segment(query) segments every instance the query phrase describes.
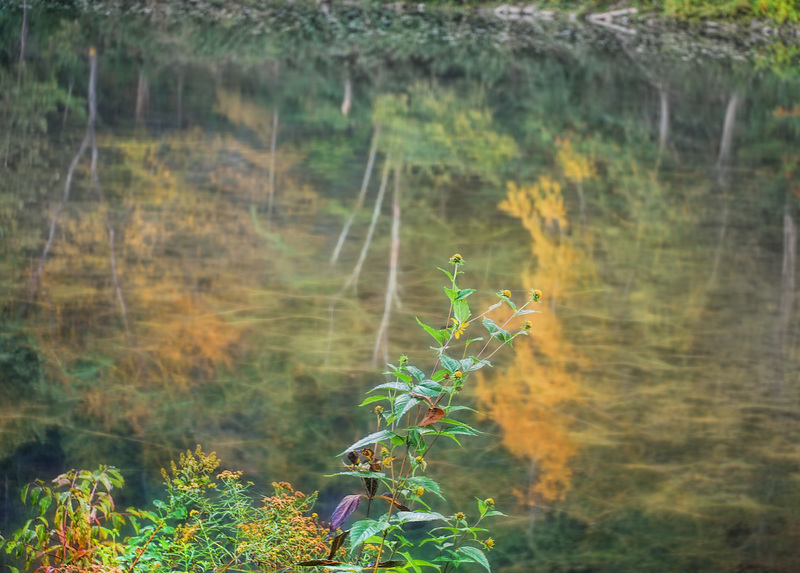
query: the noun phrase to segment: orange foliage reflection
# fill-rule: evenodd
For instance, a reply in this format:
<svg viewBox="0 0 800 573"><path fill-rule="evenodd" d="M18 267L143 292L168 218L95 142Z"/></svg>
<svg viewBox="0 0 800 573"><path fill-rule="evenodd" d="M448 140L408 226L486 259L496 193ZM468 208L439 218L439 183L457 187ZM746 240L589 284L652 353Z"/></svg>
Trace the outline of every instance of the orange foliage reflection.
<svg viewBox="0 0 800 573"><path fill-rule="evenodd" d="M519 219L530 235L536 268L522 272L523 285L542 289L548 308L536 317L529 339L520 341L513 361L502 381L481 379L478 389L478 397L504 431L503 443L516 455L530 461L529 481L526 488L518 488L515 493L520 503L529 506L563 499L570 487L572 475L570 461L577 452L578 445L570 430L571 419L566 410L580 399L581 387L572 372L574 364L580 361L576 351L567 341L555 311L555 302L562 299L579 277L583 253L576 248L567 233L568 225L562 191L562 182L577 184L594 173L589 161L575 154L568 142L563 142L556 158L562 179L544 175L528 188L509 183L507 197L499 206L502 210Z"/></svg>

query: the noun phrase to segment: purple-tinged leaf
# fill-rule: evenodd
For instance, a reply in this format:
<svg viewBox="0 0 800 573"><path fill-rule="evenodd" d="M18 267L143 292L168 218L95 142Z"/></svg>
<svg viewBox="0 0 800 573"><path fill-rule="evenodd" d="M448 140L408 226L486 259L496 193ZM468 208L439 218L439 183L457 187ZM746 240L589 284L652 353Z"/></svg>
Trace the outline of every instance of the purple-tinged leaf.
<svg viewBox="0 0 800 573"><path fill-rule="evenodd" d="M332 532L339 528L347 519L351 515L353 514L358 507L362 496L360 493L356 495L349 495L344 497L337 506L333 512L330 525L330 531Z"/></svg>

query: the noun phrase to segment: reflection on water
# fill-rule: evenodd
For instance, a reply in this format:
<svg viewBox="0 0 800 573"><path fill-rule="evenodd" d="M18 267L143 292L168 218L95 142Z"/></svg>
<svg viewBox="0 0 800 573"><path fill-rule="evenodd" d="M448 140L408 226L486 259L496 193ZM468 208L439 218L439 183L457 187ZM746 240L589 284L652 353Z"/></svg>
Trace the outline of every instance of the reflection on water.
<svg viewBox="0 0 800 573"><path fill-rule="evenodd" d="M427 342L413 320L444 321L438 267L455 251L468 260L466 281L486 305L506 287L519 299L532 287L545 294L530 335L468 395L487 415L479 450L453 450L438 469L457 504L490 495L511 515L492 555L497 571L794 571L800 566L793 546L800 528L796 290L797 82L732 59L691 63L640 49L622 39L574 29L571 44L560 35L488 41L497 23L352 11L332 23L301 12L288 14L307 25L224 45L217 29L193 25L33 15L22 65L18 63L21 16L4 15L4 65L0 70L2 291L0 454L4 482L2 530L16 523L16 489L34 476L47 477L68 466L116 465L127 472L131 501L141 502L158 483L158 468L197 442L261 484L283 479L335 498L337 485L319 477L338 464L329 457L365 428L366 418L353 412L360 394L381 372L376 365L404 353L425 356Z"/></svg>

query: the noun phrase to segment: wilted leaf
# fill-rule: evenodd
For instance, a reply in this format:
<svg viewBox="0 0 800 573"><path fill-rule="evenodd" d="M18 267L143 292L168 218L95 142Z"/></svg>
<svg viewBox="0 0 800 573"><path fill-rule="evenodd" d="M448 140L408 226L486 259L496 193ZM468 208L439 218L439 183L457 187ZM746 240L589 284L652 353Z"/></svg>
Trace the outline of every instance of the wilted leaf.
<svg viewBox="0 0 800 573"><path fill-rule="evenodd" d="M402 511L409 511L409 508L391 497L383 495L380 495L379 498L383 499L388 501L397 508Z"/></svg>
<svg viewBox="0 0 800 573"><path fill-rule="evenodd" d="M377 492L378 486L378 480L373 478L369 478L363 480L369 499L374 498Z"/></svg>
<svg viewBox="0 0 800 573"><path fill-rule="evenodd" d="M329 560L333 558L338 550L340 549L349 534L349 530L340 534L333 538L330 551L328 557Z"/></svg>
<svg viewBox="0 0 800 573"><path fill-rule="evenodd" d="M311 560L293 563L296 566L306 567L317 566L341 565L344 562L334 560L326 559L318 559L316 560Z"/></svg>
<svg viewBox="0 0 800 573"><path fill-rule="evenodd" d="M436 407L432 407L434 408L429 408L427 413L423 419L419 424L421 426L427 426L435 423L444 417L445 412L442 408Z"/></svg>

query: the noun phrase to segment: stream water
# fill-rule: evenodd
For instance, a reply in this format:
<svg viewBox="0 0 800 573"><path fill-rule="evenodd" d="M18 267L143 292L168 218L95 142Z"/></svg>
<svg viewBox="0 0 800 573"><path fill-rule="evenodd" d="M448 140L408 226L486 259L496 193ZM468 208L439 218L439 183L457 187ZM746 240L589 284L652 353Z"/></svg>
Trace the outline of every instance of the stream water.
<svg viewBox="0 0 800 573"><path fill-rule="evenodd" d="M276 479L321 492L318 512L327 512L351 484L323 477L341 465L334 455L370 430L371 414L356 407L400 353L429 368L436 358L415 318L439 328L447 324L446 278L438 269L456 252L466 259L461 287L478 289L470 298L475 316L507 288L518 302L533 288L544 291L530 336L493 356L494 370L469 380L461 397L479 412L472 419L486 434L443 449L428 471L442 482L450 513L490 495L509 517L492 528L496 544L489 555L495 571L787 572L800 570L800 412L797 359L796 226L800 188L800 88L787 44L754 45L667 30L627 32L582 22L347 7L317 11L289 5L209 23L201 17L22 12L0 14L0 393L0 530L6 535L21 519L18 490L35 477L50 478L70 467L118 466L128 481L119 503L144 504L160 491L159 468L198 443L263 488ZM482 336L477 320L464 335Z"/></svg>

